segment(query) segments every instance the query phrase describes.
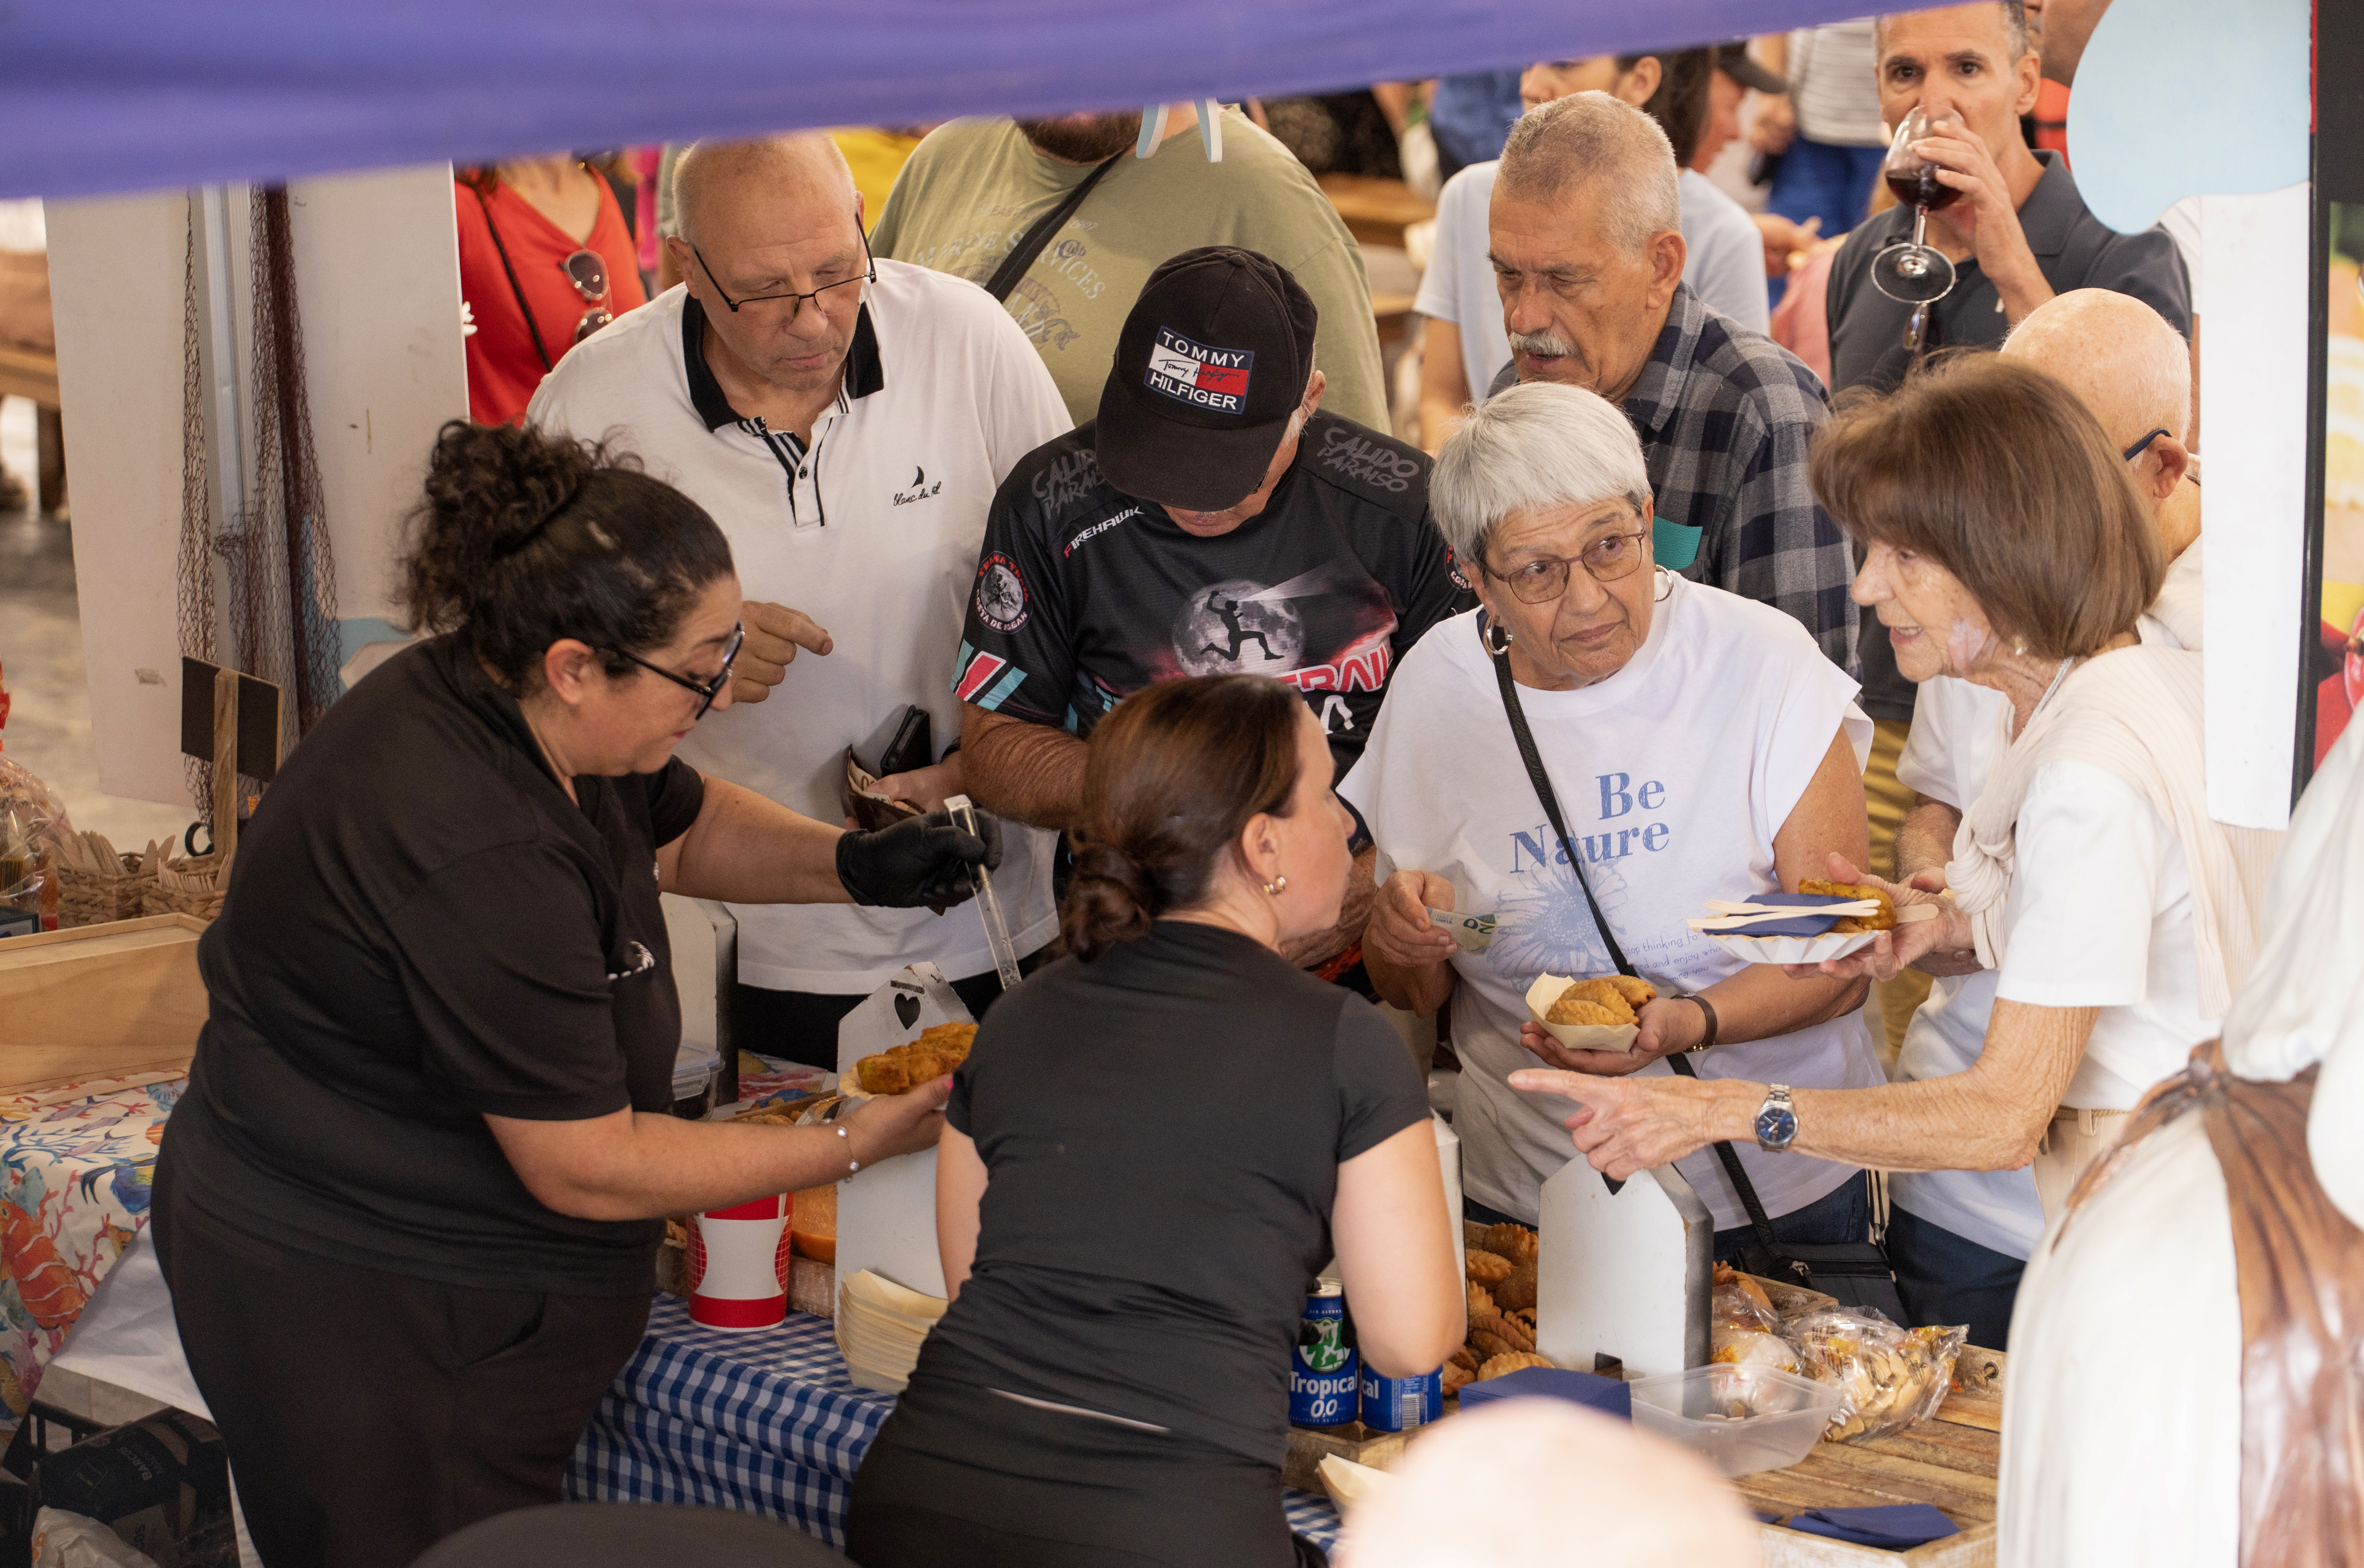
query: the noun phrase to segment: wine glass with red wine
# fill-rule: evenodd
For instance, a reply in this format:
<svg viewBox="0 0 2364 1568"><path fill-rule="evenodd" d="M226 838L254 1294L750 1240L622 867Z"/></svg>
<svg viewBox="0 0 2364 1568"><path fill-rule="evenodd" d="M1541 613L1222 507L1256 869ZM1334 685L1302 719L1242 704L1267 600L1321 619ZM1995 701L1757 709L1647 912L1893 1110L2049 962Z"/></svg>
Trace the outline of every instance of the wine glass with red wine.
<svg viewBox="0 0 2364 1568"><path fill-rule="evenodd" d="M1956 267L1944 254L1924 243L1928 213L1950 206L1963 192L1937 179L1941 166L1920 157L1913 150L1914 144L1933 135L1933 119L1917 105L1899 127L1882 167L1884 180L1900 203L1913 206L1915 215L1912 240L1889 246L1876 256L1871 270L1872 282L1882 294L1900 302L1924 306L1946 295L1956 282ZM1916 325L1926 312L1915 312Z"/></svg>

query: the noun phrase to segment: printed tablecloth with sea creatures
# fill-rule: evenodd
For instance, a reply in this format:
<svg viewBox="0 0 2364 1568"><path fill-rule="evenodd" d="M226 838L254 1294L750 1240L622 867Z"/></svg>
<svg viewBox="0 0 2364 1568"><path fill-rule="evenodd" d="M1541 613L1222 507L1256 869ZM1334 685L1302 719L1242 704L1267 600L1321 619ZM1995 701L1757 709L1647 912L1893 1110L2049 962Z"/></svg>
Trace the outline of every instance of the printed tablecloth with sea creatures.
<svg viewBox="0 0 2364 1568"><path fill-rule="evenodd" d="M58 1352L89 1297L148 1220L152 1176L165 1121L186 1084L185 1075L157 1073L101 1079L17 1095L0 1095L0 1432L14 1429L38 1388L42 1370Z"/></svg>

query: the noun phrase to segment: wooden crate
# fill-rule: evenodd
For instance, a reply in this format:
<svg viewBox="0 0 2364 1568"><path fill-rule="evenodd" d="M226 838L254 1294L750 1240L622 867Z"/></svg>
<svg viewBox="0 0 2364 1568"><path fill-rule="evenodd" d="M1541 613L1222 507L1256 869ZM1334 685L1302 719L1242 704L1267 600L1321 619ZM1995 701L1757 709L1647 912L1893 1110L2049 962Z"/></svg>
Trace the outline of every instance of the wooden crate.
<svg viewBox="0 0 2364 1568"><path fill-rule="evenodd" d="M196 944L206 925L185 915L170 914L0 940L0 1092L22 1092L108 1073L186 1067L207 1014L207 998L196 964Z"/></svg>

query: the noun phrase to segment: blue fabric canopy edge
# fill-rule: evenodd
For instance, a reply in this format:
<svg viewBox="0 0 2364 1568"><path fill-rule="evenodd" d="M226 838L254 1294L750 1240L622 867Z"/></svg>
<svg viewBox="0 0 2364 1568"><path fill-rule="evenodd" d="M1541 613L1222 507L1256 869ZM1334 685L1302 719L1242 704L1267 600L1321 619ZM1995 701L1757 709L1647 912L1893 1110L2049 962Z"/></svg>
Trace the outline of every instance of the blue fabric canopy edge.
<svg viewBox="0 0 2364 1568"><path fill-rule="evenodd" d="M696 6L630 0L21 0L0 10L0 195L61 197L292 176L809 127L910 123L975 114L1046 114L1214 95L1278 95L1582 55L1680 47L1861 15L1860 0L703 0Z"/></svg>

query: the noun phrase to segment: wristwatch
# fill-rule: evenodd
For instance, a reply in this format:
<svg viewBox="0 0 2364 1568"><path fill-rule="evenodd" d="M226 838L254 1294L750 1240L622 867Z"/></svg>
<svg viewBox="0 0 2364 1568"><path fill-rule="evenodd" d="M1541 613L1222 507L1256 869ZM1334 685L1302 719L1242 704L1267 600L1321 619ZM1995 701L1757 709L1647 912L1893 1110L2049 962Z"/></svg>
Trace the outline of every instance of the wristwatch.
<svg viewBox="0 0 2364 1568"><path fill-rule="evenodd" d="M1667 999L1691 1002L1697 1005L1702 1013L1704 1028L1703 1037L1700 1042L1685 1049L1689 1052L1705 1051L1716 1043L1719 1028L1719 1020L1713 1006L1704 995L1691 993L1675 994Z"/></svg>
<svg viewBox="0 0 2364 1568"><path fill-rule="evenodd" d="M1790 1086L1777 1084L1770 1086L1754 1122L1754 1132L1760 1149L1773 1152L1787 1151L1796 1135L1798 1128Z"/></svg>

